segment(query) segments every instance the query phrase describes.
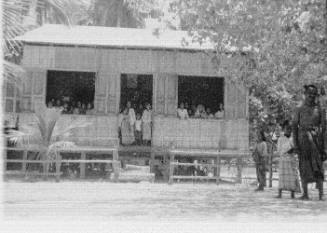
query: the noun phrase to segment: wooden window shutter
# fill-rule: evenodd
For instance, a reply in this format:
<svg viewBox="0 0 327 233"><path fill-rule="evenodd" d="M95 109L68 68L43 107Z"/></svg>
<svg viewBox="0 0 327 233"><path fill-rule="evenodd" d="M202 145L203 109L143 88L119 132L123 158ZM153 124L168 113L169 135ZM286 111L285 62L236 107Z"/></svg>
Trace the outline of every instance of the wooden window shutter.
<svg viewBox="0 0 327 233"><path fill-rule="evenodd" d="M166 94L166 109L165 113L168 115L176 115L177 106L178 90L178 76L174 74L169 74L166 78L165 92Z"/></svg>
<svg viewBox="0 0 327 233"><path fill-rule="evenodd" d="M156 114L165 114L165 96L166 74L160 73L154 75L154 80L155 84L154 86L155 88L153 93L154 99L154 110Z"/></svg>
<svg viewBox="0 0 327 233"><path fill-rule="evenodd" d="M95 109L98 114L103 114L107 112L106 110L107 106L106 107L107 92L108 94L107 87L107 81L109 74L105 72L98 72L97 74L96 72L95 83L95 88L94 107Z"/></svg>
<svg viewBox="0 0 327 233"><path fill-rule="evenodd" d="M109 75L108 82L107 105L108 113L118 114L117 113L119 112L119 108L120 90L120 74L118 73L110 73Z"/></svg>
<svg viewBox="0 0 327 233"><path fill-rule="evenodd" d="M224 104L225 112L225 118L228 119L234 119L247 118L248 116L248 90L244 85L233 82L230 80L225 79L225 106Z"/></svg>
<svg viewBox="0 0 327 233"><path fill-rule="evenodd" d="M32 72L32 85L33 83L32 90L32 110L35 111L35 109L43 105L44 106L45 105L46 85L47 71L45 70L38 70Z"/></svg>
<svg viewBox="0 0 327 233"><path fill-rule="evenodd" d="M20 107L21 111L26 112L34 111L37 107L41 105L45 105L46 85L46 81L47 71L45 70L35 70L33 71L28 71L23 79L23 86L21 96L21 100Z"/></svg>

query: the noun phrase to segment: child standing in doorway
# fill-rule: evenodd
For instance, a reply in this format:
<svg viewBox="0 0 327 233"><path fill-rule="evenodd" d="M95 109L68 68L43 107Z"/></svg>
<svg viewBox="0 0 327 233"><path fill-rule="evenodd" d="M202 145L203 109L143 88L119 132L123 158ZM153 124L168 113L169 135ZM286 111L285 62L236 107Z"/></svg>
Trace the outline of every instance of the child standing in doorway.
<svg viewBox="0 0 327 233"><path fill-rule="evenodd" d="M142 114L138 113L136 115L135 127L135 131L136 143L137 145L141 145L142 143L142 122L141 115Z"/></svg>

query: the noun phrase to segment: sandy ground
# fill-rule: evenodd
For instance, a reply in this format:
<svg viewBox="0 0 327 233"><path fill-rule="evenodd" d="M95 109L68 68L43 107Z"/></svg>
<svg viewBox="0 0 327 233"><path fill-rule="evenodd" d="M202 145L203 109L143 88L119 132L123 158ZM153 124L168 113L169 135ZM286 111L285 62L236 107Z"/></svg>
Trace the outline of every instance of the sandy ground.
<svg viewBox="0 0 327 233"><path fill-rule="evenodd" d="M27 221L60 219L65 221L69 220L124 221L193 221L247 221L252 220L264 222L280 221L285 222L295 221L308 222L323 222L327 220L327 201L318 201L318 191L312 186L310 190L311 201L291 200L289 193L285 193L283 199L276 199L276 188L269 188L262 192L253 192L255 187L248 184L222 184L218 185L211 183L178 183L171 185L164 183L119 183L83 181L41 182L31 183L11 180L3 183L3 195L4 219L10 221L22 220Z"/></svg>

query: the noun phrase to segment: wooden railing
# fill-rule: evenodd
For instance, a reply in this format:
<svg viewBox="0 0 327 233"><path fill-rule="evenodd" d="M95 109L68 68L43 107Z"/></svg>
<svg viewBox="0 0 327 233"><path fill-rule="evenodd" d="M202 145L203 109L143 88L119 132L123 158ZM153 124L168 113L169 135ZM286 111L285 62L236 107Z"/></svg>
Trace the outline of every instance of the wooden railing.
<svg viewBox="0 0 327 233"><path fill-rule="evenodd" d="M217 185L220 181L220 176L221 160L223 158L237 158L237 176L236 181L240 184L242 177L242 159L247 156L249 156L249 152L247 151L221 150L223 151L215 150L191 149L181 148L177 149L173 148L169 150L170 159L169 172L169 184L173 183L174 179L208 179L206 180L212 179L216 180ZM174 175L174 166L195 166L193 167L202 166L209 166L215 168L215 174L213 177L205 176L182 176ZM186 163L176 162L175 159L176 156L192 158L202 158L200 159L209 158L214 159L214 164L206 164Z"/></svg>
<svg viewBox="0 0 327 233"><path fill-rule="evenodd" d="M56 176L56 181L60 181L61 172L60 170L62 163L76 163L80 164L80 177L85 179L85 163L96 163L113 164L114 180L115 182L119 176L120 165L118 151L117 147L108 148L102 147L75 147L67 149L61 149L57 151L56 156L54 160L32 160L28 159L28 152L34 152L38 153L42 151L36 148L23 147L25 148L7 147L9 148L5 148L4 167L4 174L9 173L7 170L7 163L21 163L22 165L21 171L17 173L27 174L26 169L28 164L55 164L56 169L55 173L49 173L49 171L44 169L42 173L39 173L39 175L44 176ZM112 159L86 159L86 153L93 154L97 153L106 154L112 154ZM7 151L22 151L23 153L22 159L7 159ZM61 153L72 153L80 155L80 159L62 159Z"/></svg>

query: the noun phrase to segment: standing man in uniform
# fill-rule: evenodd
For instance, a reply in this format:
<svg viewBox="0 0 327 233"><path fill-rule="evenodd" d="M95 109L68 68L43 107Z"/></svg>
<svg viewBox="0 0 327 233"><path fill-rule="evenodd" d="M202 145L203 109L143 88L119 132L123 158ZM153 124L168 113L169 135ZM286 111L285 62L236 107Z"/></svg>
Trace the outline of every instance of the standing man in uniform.
<svg viewBox="0 0 327 233"><path fill-rule="evenodd" d="M299 168L303 191L302 200L309 200L308 191L308 183L315 182L319 192L319 200L323 200L323 189L324 173L323 162L325 159L324 142L324 138L326 127L326 118L324 112L318 103L317 99L318 97L318 90L316 86L312 85L305 85L304 90L305 100L303 104L295 109L292 125L294 141L294 149L297 153L299 157Z"/></svg>

